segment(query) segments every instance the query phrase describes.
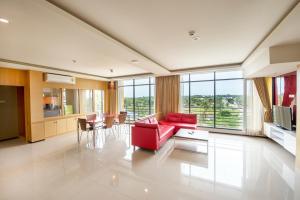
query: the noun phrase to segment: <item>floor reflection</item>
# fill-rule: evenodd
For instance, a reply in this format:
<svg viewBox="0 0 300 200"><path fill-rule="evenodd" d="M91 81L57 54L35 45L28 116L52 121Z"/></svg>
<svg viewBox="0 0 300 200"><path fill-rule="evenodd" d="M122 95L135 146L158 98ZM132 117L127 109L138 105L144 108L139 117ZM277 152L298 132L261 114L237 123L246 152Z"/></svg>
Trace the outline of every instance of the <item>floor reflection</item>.
<svg viewBox="0 0 300 200"><path fill-rule="evenodd" d="M94 144L91 135L84 137L78 146L76 139L76 135L72 133L49 139L43 142L31 144L26 144L17 140L0 143L0 199L81 199L85 198L92 199L155 199L270 199L298 199L299 185L298 174L294 167L295 158L278 145L266 139L216 134L210 134L208 154L177 149L172 138L156 153L141 149L134 150L130 144L130 137L129 133L110 134L98 133ZM206 146L202 144L196 144L198 150L206 150ZM190 141L182 141L187 145L191 145ZM27 192L35 188L35 193ZM18 188L18 193L13 192Z"/></svg>

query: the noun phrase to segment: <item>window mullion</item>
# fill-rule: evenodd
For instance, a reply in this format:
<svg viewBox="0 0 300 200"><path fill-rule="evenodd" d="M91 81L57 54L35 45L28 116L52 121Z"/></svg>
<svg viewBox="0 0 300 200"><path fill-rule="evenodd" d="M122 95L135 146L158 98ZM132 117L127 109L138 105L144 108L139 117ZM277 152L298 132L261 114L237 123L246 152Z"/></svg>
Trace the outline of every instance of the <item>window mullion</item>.
<svg viewBox="0 0 300 200"><path fill-rule="evenodd" d="M133 79L133 118L134 122L136 118L135 107L135 79Z"/></svg>
<svg viewBox="0 0 300 200"><path fill-rule="evenodd" d="M190 95L191 91L191 86L190 88L191 83L190 78L190 73L189 76L189 82L188 80L189 88L189 98L188 96L189 100L189 115L191 112L191 93Z"/></svg>
<svg viewBox="0 0 300 200"><path fill-rule="evenodd" d="M151 81L149 76L149 86L148 84L149 90L149 103L148 110L150 112L148 112L150 116L151 112L151 86L150 81Z"/></svg>
<svg viewBox="0 0 300 200"><path fill-rule="evenodd" d="M214 72L214 128L216 128L216 72Z"/></svg>

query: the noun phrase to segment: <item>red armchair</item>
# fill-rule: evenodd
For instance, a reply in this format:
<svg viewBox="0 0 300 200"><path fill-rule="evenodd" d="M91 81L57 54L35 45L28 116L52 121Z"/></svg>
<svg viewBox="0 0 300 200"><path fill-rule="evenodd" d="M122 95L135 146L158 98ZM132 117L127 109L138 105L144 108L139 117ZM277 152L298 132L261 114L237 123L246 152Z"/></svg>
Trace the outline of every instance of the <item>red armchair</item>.
<svg viewBox="0 0 300 200"><path fill-rule="evenodd" d="M151 150L158 150L168 139L169 138L173 136L174 130L174 126L166 125L161 125L159 124L154 116L150 116L150 117L145 118L142 120L137 121L132 128L132 145Z"/></svg>
<svg viewBox="0 0 300 200"><path fill-rule="evenodd" d="M175 126L174 133L176 133L180 128L191 129L196 129L197 125L197 115L195 114L174 113L173 113L168 113L165 118L164 120L159 121L159 124L164 125L166 125Z"/></svg>

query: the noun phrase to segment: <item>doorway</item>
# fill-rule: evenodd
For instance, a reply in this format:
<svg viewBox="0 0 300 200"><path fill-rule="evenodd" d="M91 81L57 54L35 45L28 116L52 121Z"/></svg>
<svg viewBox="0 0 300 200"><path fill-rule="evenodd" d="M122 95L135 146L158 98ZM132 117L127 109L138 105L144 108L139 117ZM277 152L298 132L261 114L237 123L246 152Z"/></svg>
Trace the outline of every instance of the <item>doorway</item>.
<svg viewBox="0 0 300 200"><path fill-rule="evenodd" d="M14 86L0 86L0 141L20 137L25 137L25 116L24 95L24 87Z"/></svg>

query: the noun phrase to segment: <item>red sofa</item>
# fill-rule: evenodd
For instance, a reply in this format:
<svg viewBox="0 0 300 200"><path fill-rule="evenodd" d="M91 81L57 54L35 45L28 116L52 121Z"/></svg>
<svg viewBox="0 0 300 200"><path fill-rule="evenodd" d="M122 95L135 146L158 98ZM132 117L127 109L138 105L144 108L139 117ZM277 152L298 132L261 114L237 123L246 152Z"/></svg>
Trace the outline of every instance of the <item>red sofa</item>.
<svg viewBox="0 0 300 200"><path fill-rule="evenodd" d="M168 139L169 138L173 136L175 127L171 125L161 125L159 124L154 116L150 116L135 122L133 127L132 128L132 145L151 150L158 150Z"/></svg>
<svg viewBox="0 0 300 200"><path fill-rule="evenodd" d="M191 129L196 129L197 125L197 115L195 114L174 113L168 113L165 118L164 120L159 121L159 124L162 125L168 125L173 126L175 127L174 132L175 134L180 128Z"/></svg>

